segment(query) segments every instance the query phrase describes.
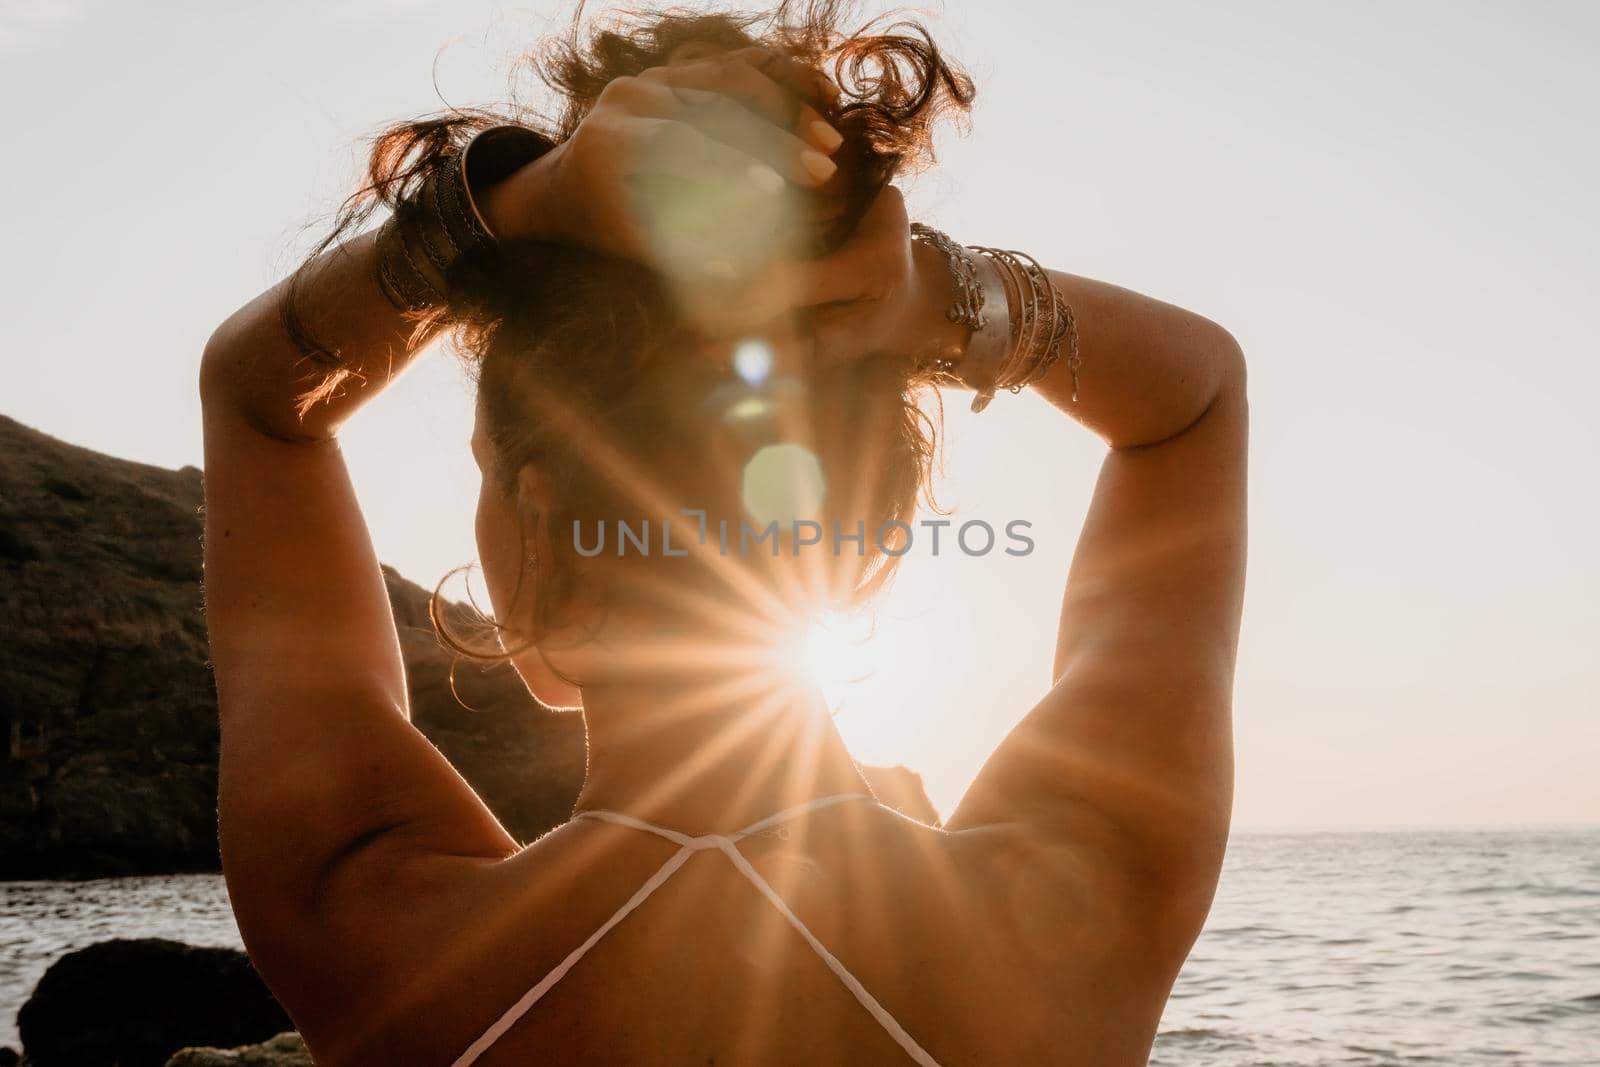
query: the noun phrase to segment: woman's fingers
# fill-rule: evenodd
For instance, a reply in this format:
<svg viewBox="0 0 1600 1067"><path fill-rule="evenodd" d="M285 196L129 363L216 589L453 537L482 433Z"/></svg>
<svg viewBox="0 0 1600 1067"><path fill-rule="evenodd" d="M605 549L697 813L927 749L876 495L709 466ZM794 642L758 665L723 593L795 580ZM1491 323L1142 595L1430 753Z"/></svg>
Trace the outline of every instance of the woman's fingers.
<svg viewBox="0 0 1600 1067"><path fill-rule="evenodd" d="M775 289L786 292L802 327L814 342L814 358L821 364L852 360L868 353L895 351L913 342L903 334L918 312L912 305L914 266L908 219L902 194L894 186L882 190L847 242L832 254L813 260L789 261Z"/></svg>
<svg viewBox="0 0 1600 1067"><path fill-rule="evenodd" d="M840 88L825 74L795 58L760 45L752 45L728 54L732 57L743 60L775 82L806 99L824 99L830 104L837 104L842 95Z"/></svg>
<svg viewBox="0 0 1600 1067"><path fill-rule="evenodd" d="M688 62L677 62L645 71L641 77L687 88L715 91L732 98L756 114L810 142L826 154L834 152L842 142L842 137L808 101L825 99L831 103L838 99L838 89L823 74L791 58L756 45L719 55L701 57Z"/></svg>
<svg viewBox="0 0 1600 1067"><path fill-rule="evenodd" d="M906 269L910 237L909 222L903 196L895 186L887 185L877 196L847 241L832 253L815 259L793 261L785 266L786 287L797 307L812 307L829 304L882 299Z"/></svg>
<svg viewBox="0 0 1600 1067"><path fill-rule="evenodd" d="M753 269L701 293L710 299L695 317L724 324L762 322L783 315L797 315L819 340L838 341L850 349L848 333L879 315L879 307L902 291L909 272L909 226L900 192L889 186L878 197L850 239L834 253L813 260L787 255L761 257L753 262Z"/></svg>
<svg viewBox="0 0 1600 1067"><path fill-rule="evenodd" d="M849 239L839 248L826 256L811 259L783 256L762 261L755 275L741 279L733 301L740 314L758 320L786 312L797 312L815 327L830 326L830 336L849 341L837 331L848 323L861 324L863 319L881 318L880 306L894 302L904 291L911 269L909 222L902 193L892 185L881 190Z"/></svg>
<svg viewBox="0 0 1600 1067"><path fill-rule="evenodd" d="M707 64L692 64L677 68L655 68L639 76L637 92L639 113L684 121L770 165L785 178L803 186L818 186L832 177L837 168L828 156L843 140L813 109L800 104L800 117L791 124L773 114L787 106L763 98L768 91L781 98L783 91L763 76L740 63L732 65L727 78Z"/></svg>
<svg viewBox="0 0 1600 1067"><path fill-rule="evenodd" d="M624 164L624 173L632 177L657 174L688 181L699 181L732 188L745 183L752 190L774 195L782 192L788 178L769 162L772 153L757 154L712 136L696 126L674 118L645 112L629 117L624 123L628 139L628 158Z"/></svg>
<svg viewBox="0 0 1600 1067"><path fill-rule="evenodd" d="M627 157L622 180L628 199L625 214L639 221L644 236L640 246L647 260L680 284L696 284L705 279L731 281L747 275L754 265L794 254L795 198L785 194L786 180L770 166L682 121L633 115L617 124Z"/></svg>
<svg viewBox="0 0 1600 1067"><path fill-rule="evenodd" d="M823 148L836 149L842 140L809 103L837 99L829 81L802 63L758 46L729 52L689 43L674 50L667 65L609 82L568 143L562 180L576 203L583 203L595 246L679 273L699 267L736 279L761 260L795 253L804 222L804 202L790 187L824 186L838 170Z"/></svg>

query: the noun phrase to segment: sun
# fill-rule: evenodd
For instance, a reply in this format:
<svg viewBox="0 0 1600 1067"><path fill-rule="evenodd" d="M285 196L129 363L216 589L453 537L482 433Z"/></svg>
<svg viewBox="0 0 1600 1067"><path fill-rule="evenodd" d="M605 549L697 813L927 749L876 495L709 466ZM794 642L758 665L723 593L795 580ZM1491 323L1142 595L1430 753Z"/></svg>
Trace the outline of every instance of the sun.
<svg viewBox="0 0 1600 1067"><path fill-rule="evenodd" d="M795 679L815 686L821 691L830 709L837 711L844 706L855 690L872 675L874 666L872 646L875 631L871 619L862 613L843 613L829 611L813 616L790 642L785 655L785 666Z"/></svg>

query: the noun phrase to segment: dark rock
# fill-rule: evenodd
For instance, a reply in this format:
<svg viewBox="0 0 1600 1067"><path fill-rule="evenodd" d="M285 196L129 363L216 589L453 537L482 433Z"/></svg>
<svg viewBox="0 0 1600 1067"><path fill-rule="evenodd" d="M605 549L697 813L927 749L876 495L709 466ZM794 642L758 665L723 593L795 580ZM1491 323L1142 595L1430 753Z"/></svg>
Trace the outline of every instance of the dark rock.
<svg viewBox="0 0 1600 1067"><path fill-rule="evenodd" d="M243 953L228 949L195 947L172 941L149 939L102 942L59 958L46 972L18 1014L18 1025L29 1067L162 1067L177 1050L196 1045L231 1046L263 1041L293 1026L279 1004L273 999Z"/></svg>
<svg viewBox="0 0 1600 1067"><path fill-rule="evenodd" d="M43 484L44 488L65 500L81 502L89 500L89 495L76 483L66 478L47 478Z"/></svg>
<svg viewBox="0 0 1600 1067"><path fill-rule="evenodd" d="M0 415L0 799L0 878L83 877L218 869L215 797L218 732L201 594L202 473L193 466L176 471L125 461L60 442ZM568 816L584 770L582 719L541 710L509 667L486 672L465 660L455 665L455 685L470 710L450 692L454 655L437 643L427 616L428 592L385 567L384 573L403 643L416 724L451 760L519 840L530 840Z"/></svg>
<svg viewBox="0 0 1600 1067"><path fill-rule="evenodd" d="M298 1033L288 1032L277 1036L264 1043L231 1049L203 1048L184 1049L171 1058L164 1067L314 1067L311 1059Z"/></svg>
<svg viewBox="0 0 1600 1067"><path fill-rule="evenodd" d="M37 547L10 524L0 524L0 559L18 564L34 561L40 558L40 553Z"/></svg>

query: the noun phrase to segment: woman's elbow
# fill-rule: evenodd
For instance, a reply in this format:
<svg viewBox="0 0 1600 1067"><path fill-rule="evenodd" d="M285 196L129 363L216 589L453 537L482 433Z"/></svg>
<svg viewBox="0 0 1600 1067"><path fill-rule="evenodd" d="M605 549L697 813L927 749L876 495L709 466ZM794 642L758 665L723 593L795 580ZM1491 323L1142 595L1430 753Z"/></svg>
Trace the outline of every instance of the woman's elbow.
<svg viewBox="0 0 1600 1067"><path fill-rule="evenodd" d="M233 323L234 315L214 328L203 347L197 370L197 387L202 407L207 407L229 396L236 373L237 356L236 329Z"/></svg>
<svg viewBox="0 0 1600 1067"><path fill-rule="evenodd" d="M1247 385L1247 373L1246 360L1242 346L1233 333L1213 320L1201 317L1203 325L1199 333L1204 339L1208 360L1213 368L1217 394L1232 391L1242 395Z"/></svg>

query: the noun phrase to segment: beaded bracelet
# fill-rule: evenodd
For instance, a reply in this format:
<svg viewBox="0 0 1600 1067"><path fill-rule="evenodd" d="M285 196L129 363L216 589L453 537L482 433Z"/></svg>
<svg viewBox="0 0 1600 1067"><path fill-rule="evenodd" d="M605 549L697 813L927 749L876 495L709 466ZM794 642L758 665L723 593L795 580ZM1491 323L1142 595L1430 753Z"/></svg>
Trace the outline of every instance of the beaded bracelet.
<svg viewBox="0 0 1600 1067"><path fill-rule="evenodd" d="M931 245L944 253L957 287L955 302L946 312L947 320L969 328L968 341L959 360L935 355L928 368L952 381L974 387L973 412L982 411L993 398L995 382L1012 346L1009 301L1003 280L993 271L982 269L972 250L957 243L943 232L921 223L912 223L911 240Z"/></svg>
<svg viewBox="0 0 1600 1067"><path fill-rule="evenodd" d="M919 222L913 222L910 227L911 240L927 242L945 253L959 291L955 303L945 312L949 321L977 330L985 325L982 310L985 305L985 297L971 253L941 231Z"/></svg>

